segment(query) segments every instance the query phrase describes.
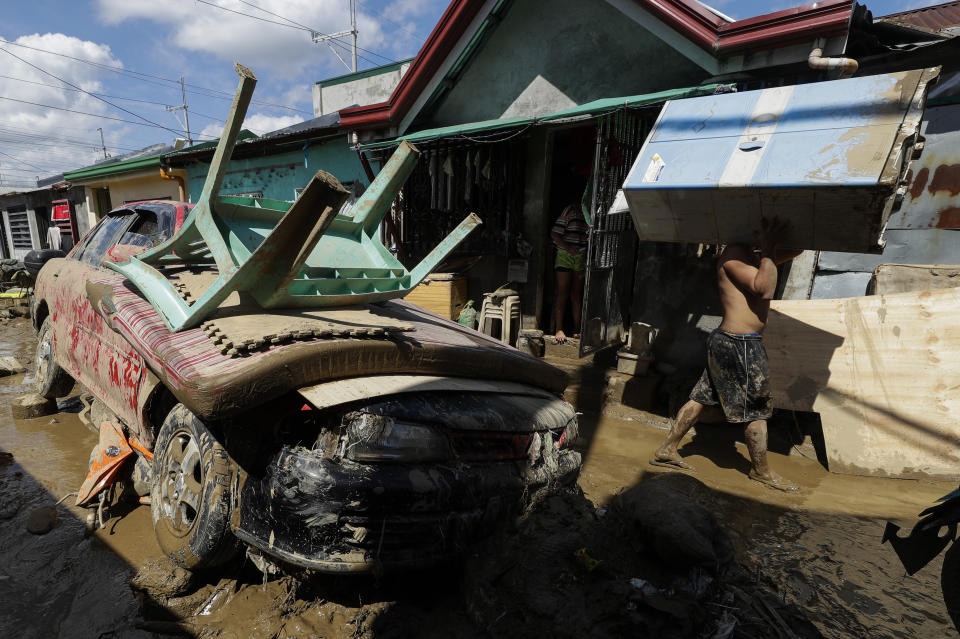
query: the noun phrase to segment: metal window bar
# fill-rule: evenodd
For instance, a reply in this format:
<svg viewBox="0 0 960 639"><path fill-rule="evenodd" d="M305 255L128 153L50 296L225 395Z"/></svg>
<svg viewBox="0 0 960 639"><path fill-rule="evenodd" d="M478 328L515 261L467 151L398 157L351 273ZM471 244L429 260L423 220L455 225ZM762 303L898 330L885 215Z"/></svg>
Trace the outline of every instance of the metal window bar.
<svg viewBox="0 0 960 639"><path fill-rule="evenodd" d="M419 145L423 155L393 205L403 247L401 261L406 264L414 263L429 252L439 239L456 226L458 217L473 212L485 221L482 231L467 237L449 257L492 253L505 256L511 254L512 244L519 230L523 204L524 174L524 135L506 141L493 143L482 143L461 139L442 139Z"/></svg>
<svg viewBox="0 0 960 639"><path fill-rule="evenodd" d="M609 212L613 202L654 123L660 106L652 108L623 109L607 114L597 120L597 143L593 174L593 191L591 199L591 224L589 236L584 318L602 318L602 328L596 333L583 326L580 350L581 357L617 339L624 329L623 322L628 320L629 300L633 284L634 260L637 238L629 212Z"/></svg>

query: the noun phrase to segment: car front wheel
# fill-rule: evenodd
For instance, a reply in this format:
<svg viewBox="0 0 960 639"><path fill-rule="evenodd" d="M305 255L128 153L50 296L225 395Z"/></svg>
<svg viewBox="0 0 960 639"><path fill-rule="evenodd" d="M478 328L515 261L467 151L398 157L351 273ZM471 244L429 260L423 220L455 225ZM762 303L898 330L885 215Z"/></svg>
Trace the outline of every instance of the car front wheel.
<svg viewBox="0 0 960 639"><path fill-rule="evenodd" d="M160 429L156 443L151 486L151 509L155 532L161 549L177 564L189 570L198 570L219 565L231 559L239 548L239 542L230 530L231 497L235 468L226 451L200 419L179 403L172 409Z"/></svg>
<svg viewBox="0 0 960 639"><path fill-rule="evenodd" d="M35 365L36 389L38 394L49 399L54 399L66 396L71 390L75 381L56 362L53 347L53 326L51 320L48 316L43 322L38 335L38 342L35 359Z"/></svg>

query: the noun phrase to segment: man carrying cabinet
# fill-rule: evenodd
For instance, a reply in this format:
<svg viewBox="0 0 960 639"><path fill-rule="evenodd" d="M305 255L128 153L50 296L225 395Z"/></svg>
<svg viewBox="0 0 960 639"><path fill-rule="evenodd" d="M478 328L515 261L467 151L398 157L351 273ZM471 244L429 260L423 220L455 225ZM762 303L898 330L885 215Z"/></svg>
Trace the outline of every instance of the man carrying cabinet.
<svg viewBox="0 0 960 639"><path fill-rule="evenodd" d="M693 470L678 453L678 446L683 437L697 421L705 405L720 405L728 422L745 424L744 436L752 464L749 477L777 490L794 491L798 487L770 470L767 460L767 419L773 414L769 385L769 362L762 341L762 335L777 282L777 265L795 258L802 251L785 251L776 247L786 227L775 217L772 221L762 220L762 230L756 233L757 247L741 244L729 245L721 252L717 267L718 286L724 313L722 323L708 338L708 356L707 367L671 426L671 430L651 461L653 465Z"/></svg>

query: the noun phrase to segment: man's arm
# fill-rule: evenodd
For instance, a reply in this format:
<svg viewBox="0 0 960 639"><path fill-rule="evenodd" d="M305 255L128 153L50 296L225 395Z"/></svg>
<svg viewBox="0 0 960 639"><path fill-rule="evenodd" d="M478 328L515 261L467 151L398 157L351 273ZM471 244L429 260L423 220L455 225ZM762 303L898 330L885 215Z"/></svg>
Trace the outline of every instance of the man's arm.
<svg viewBox="0 0 960 639"><path fill-rule="evenodd" d="M762 300L769 300L773 299L777 283L778 274L775 260L781 256L776 246L787 225L774 216L772 222L763 217L761 230L755 233L761 253L761 259L758 267L751 264L753 260L747 249L741 246L731 247L731 251L723 261L722 266L729 279L739 288ZM782 253L785 261L794 257L789 250Z"/></svg>
<svg viewBox="0 0 960 639"><path fill-rule="evenodd" d="M759 268L745 261L735 254L730 256L722 262L722 267L726 275L738 288L754 297L765 300L772 299L776 288L777 280L777 268L770 256L762 256Z"/></svg>

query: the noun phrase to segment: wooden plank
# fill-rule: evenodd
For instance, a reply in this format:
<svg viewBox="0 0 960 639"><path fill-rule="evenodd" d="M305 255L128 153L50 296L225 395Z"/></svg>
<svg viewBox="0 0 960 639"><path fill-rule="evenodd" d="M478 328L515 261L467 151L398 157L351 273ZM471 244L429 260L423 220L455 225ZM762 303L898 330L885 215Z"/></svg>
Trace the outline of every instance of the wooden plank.
<svg viewBox="0 0 960 639"><path fill-rule="evenodd" d="M960 286L960 266L952 265L917 265L895 264L881 264L874 269L873 280L874 294L886 294L915 291L930 290L935 290Z"/></svg>
<svg viewBox="0 0 960 639"><path fill-rule="evenodd" d="M771 361L773 398L775 407L820 413L830 470L860 474L912 477L931 475L960 475L960 372L960 324L955 320L960 310L960 289L946 289L839 299L774 301L764 339Z"/></svg>

